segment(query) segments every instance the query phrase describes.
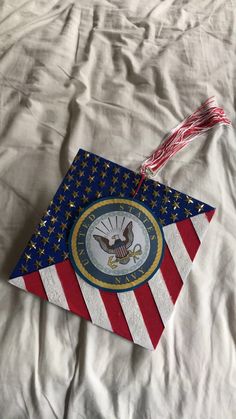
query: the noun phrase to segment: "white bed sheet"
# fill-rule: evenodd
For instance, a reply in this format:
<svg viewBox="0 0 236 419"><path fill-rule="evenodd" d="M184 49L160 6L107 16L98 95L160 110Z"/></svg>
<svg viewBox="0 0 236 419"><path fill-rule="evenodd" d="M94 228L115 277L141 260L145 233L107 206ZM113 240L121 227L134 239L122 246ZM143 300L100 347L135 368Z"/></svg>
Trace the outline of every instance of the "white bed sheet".
<svg viewBox="0 0 236 419"><path fill-rule="evenodd" d="M0 2L0 277L0 419L67 419L234 419L236 415L236 332L235 309L236 267L235 249L236 245L235 179L236 155L235 124L236 4L231 0L170 1L150 0L144 1L80 1L72 0L32 1L13 0ZM214 95L232 121L232 128L217 127L171 160L156 178L161 181L217 207L217 212L196 258L193 269L176 305L175 311L155 351L149 352L31 295L18 290L7 283L7 278L78 149L82 147L135 170L156 147L164 136L208 97Z"/></svg>

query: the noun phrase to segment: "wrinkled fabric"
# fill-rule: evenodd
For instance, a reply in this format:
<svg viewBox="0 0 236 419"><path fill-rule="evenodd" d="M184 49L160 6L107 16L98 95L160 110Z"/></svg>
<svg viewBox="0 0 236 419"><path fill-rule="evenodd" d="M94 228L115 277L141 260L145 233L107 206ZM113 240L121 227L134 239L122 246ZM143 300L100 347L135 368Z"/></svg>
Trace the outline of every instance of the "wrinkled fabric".
<svg viewBox="0 0 236 419"><path fill-rule="evenodd" d="M235 178L236 152L235 129L235 48L236 8L233 0L187 0L107 1L63 0L15 1L1 1L0 8L0 207L0 417L4 419L54 419L94 419L232 419L236 417L236 362L235 345L236 337L235 308L236 268L235 249L236 245ZM218 209L196 258L191 272L176 305L175 310L155 351L149 352L56 307L9 285L7 279L79 148L83 148L135 170L160 143L164 136L208 97L214 95L233 123L231 128L221 127L214 128L172 159L155 178L160 181L210 204Z"/></svg>

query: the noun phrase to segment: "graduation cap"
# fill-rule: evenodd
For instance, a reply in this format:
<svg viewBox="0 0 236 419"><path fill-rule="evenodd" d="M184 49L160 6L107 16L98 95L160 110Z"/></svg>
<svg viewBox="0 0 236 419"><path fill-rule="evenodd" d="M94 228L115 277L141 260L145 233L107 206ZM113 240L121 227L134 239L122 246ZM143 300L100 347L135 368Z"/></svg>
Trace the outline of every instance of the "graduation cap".
<svg viewBox="0 0 236 419"><path fill-rule="evenodd" d="M213 207L188 195L154 180L150 179L173 155L200 134L216 124L230 124L222 109L217 107L211 97L198 110L183 121L143 165L139 174L85 150L79 150L73 162L20 258L10 277L10 283L20 288L74 313L145 348L154 349L172 313L176 301L189 272L201 242L215 211Z"/></svg>

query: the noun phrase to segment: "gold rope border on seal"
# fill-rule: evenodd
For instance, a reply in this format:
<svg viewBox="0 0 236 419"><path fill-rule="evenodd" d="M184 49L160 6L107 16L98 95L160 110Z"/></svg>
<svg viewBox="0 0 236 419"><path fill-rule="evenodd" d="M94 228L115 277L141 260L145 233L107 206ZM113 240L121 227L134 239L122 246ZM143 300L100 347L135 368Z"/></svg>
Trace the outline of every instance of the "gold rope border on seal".
<svg viewBox="0 0 236 419"><path fill-rule="evenodd" d="M155 270L158 265L162 255L163 249L163 238L162 233L158 224L156 220L148 209L143 206L137 202L127 199L123 199L116 198L112 199L107 199L96 203L85 210L77 222L72 233L71 240L71 249L74 261L82 274L91 282L95 284L99 287L104 288L115 290L123 290L135 287L146 280L150 275L150 280L152 274ZM103 206L107 205L112 202L116 204L127 204L127 203L137 209L141 210L149 219L152 223L154 227L157 237L157 239L160 244L155 258L150 268L146 271L144 275L136 280L128 282L125 284L109 284L95 278L85 269L80 260L77 250L76 240L78 231L81 225L85 219L89 216L91 212Z"/></svg>

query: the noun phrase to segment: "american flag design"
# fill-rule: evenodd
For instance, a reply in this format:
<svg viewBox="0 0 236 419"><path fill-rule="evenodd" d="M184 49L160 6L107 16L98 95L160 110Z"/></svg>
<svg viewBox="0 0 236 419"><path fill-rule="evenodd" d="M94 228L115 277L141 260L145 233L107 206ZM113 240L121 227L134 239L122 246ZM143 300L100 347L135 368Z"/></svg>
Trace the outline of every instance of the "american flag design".
<svg viewBox="0 0 236 419"><path fill-rule="evenodd" d="M213 207L158 182L148 179L144 181L135 199L149 207L162 226L165 243L164 255L159 269L149 281L132 290L119 293L101 290L91 285L79 276L72 265L69 254L68 241L72 226L85 208L100 198L114 197L131 198L140 182L140 175L103 158L80 149L72 164L24 251L11 275L9 282L17 287L34 294L56 305L72 312L99 326L115 333L147 349L155 349L163 331L173 311L177 298L190 270L198 249L215 211ZM125 250L121 248L117 251L122 255Z"/></svg>

